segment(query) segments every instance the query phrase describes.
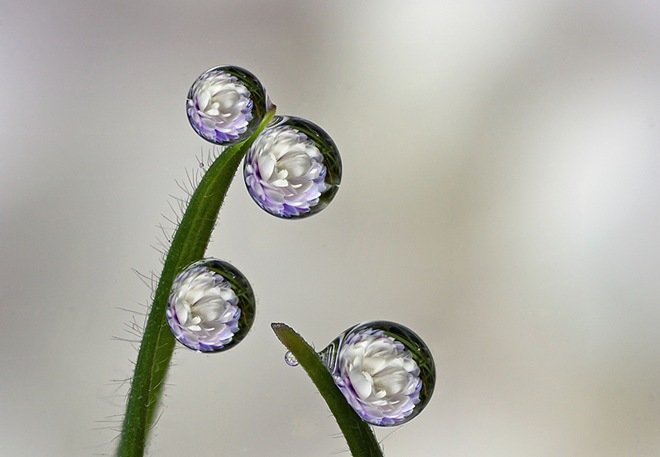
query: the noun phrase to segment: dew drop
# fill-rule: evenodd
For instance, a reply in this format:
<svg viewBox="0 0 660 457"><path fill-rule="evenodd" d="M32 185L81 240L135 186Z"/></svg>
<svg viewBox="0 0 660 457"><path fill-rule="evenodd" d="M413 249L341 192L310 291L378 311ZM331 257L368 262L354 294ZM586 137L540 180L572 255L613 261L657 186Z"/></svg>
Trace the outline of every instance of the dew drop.
<svg viewBox="0 0 660 457"><path fill-rule="evenodd" d="M228 145L242 141L251 135L263 119L270 106L270 102L262 85L256 77L247 70L234 66L220 66L209 69L194 81L188 93L186 107L188 118L192 127L201 137L210 142L219 145Z"/></svg>
<svg viewBox="0 0 660 457"><path fill-rule="evenodd" d="M375 321L359 324L344 331L319 354L323 362L331 373L336 384L355 411L364 421L377 426L396 426L408 422L419 414L427 405L432 395L435 384L435 365L429 349L419 336L405 326L390 321Z"/></svg>
<svg viewBox="0 0 660 457"><path fill-rule="evenodd" d="M284 357L284 359L287 365L294 367L299 365L299 363L296 358L291 351L287 351Z"/></svg>
<svg viewBox="0 0 660 457"><path fill-rule="evenodd" d="M341 159L336 145L327 133L318 126L301 118L276 116L253 143L247 153L244 164L244 179L249 193L253 199L262 209L275 216L288 219L301 218L316 214L327 206L334 197L339 187L342 171Z"/></svg>
<svg viewBox="0 0 660 457"><path fill-rule="evenodd" d="M213 258L206 258L190 265L176 276L170 293L166 310L166 319L175 338L183 345L199 352L220 352L232 348L245 337L253 324L255 313L255 299L251 286L243 274L229 263Z"/></svg>

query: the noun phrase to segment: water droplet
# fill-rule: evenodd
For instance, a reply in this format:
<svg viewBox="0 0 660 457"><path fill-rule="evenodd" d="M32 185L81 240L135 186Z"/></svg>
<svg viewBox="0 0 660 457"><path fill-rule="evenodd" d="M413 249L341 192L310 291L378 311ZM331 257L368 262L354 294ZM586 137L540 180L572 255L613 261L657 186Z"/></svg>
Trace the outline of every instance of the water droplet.
<svg viewBox="0 0 660 457"><path fill-rule="evenodd" d="M418 415L428 404L435 386L435 368L433 358L428 347L416 333L402 325L387 321L374 321L360 324L348 329L339 336L319 354L322 360L333 376L335 382L351 406L364 421L377 426L397 426L409 421Z"/></svg>
<svg viewBox="0 0 660 457"><path fill-rule="evenodd" d="M294 367L299 365L299 363L296 358L291 351L287 351L284 357L284 359L287 364L287 365L292 366Z"/></svg>
<svg viewBox="0 0 660 457"><path fill-rule="evenodd" d="M206 258L190 265L177 275L173 283L166 310L166 319L176 339L188 348L201 352L218 352L228 350L240 342L247 334L253 324L255 312L255 299L251 286L243 274L229 263L213 258Z"/></svg>
<svg viewBox="0 0 660 457"><path fill-rule="evenodd" d="M247 153L244 164L244 177L247 188L251 196L260 207L272 215L282 218L301 218L316 214L327 206L334 197L340 184L342 171L341 159L336 146L328 134L315 124L301 118L276 116L254 142Z"/></svg>
<svg viewBox="0 0 660 457"><path fill-rule="evenodd" d="M247 70L234 66L219 66L208 70L195 80L188 93L186 106L188 118L192 127L201 137L210 142L219 145L228 145L242 141L251 135L263 119L269 107L270 103L263 86L255 76Z"/></svg>

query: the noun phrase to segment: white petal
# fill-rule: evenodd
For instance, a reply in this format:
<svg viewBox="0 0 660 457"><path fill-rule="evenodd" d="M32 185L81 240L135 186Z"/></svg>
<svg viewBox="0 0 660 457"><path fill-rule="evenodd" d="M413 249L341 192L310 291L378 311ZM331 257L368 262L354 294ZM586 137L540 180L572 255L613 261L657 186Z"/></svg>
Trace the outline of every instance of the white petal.
<svg viewBox="0 0 660 457"><path fill-rule="evenodd" d="M208 105L208 104L211 98L211 94L206 90L204 90L199 93L196 98L196 101L199 107L203 112Z"/></svg>
<svg viewBox="0 0 660 457"><path fill-rule="evenodd" d="M273 174L275 168L276 162L275 157L271 154L266 154L259 156L257 166L261 175L262 179L266 180L268 181Z"/></svg>
<svg viewBox="0 0 660 457"><path fill-rule="evenodd" d="M355 390L359 396L363 399L368 398L372 391L372 386L373 388L371 377L367 373L361 372L355 370L350 372L349 377L352 385Z"/></svg>

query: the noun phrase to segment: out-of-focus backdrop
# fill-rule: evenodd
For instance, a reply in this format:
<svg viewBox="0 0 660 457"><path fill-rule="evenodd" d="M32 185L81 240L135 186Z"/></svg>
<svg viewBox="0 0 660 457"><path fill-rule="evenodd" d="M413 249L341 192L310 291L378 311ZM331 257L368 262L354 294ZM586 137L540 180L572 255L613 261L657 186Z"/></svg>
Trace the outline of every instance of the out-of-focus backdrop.
<svg viewBox="0 0 660 457"><path fill-rule="evenodd" d="M306 117L328 130L340 148L344 165L342 188L324 212L304 221L283 221L267 215L251 201L239 176L231 188L208 254L231 261L248 276L258 296L258 316L250 336L230 352L206 356L178 349L149 455L318 456L347 455L347 448L326 406L301 369L289 368L268 323L287 321L320 349L345 328L362 320L396 320L419 332L434 352L438 376L436 394L423 414L402 428L378 430L387 457L530 456L658 456L660 451L660 7L657 2L502 1L430 2L61 1L0 1L0 291L0 456L78 456L112 454L136 347L115 338L133 338L127 329L144 318L121 309L143 312L151 292L132 270L159 273L158 224L168 225L170 195L183 196L176 183L195 171L210 149L188 126L184 106L189 84L207 68L220 64L241 65L260 77L281 113Z"/></svg>

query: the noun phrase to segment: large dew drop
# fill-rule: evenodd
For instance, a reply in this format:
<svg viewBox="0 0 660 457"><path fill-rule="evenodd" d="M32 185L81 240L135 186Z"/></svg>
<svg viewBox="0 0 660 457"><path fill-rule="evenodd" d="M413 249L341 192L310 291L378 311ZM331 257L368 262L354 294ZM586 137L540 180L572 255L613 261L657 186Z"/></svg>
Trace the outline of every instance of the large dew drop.
<svg viewBox="0 0 660 457"><path fill-rule="evenodd" d="M235 66L219 66L208 70L196 79L189 90L186 106L188 118L193 129L204 139L215 144L224 146L243 141L253 133L263 119L269 107L270 103L263 86L253 74L246 70Z"/></svg>
<svg viewBox="0 0 660 457"><path fill-rule="evenodd" d="M243 274L229 263L213 258L207 258L191 264L176 277L173 283L166 310L166 318L175 338L188 348L201 352L218 352L228 350L240 342L247 334L253 324L255 312L255 299L251 286Z"/></svg>
<svg viewBox="0 0 660 457"><path fill-rule="evenodd" d="M397 426L409 421L418 415L428 404L435 386L435 365L429 349L419 336L405 326L390 321L373 321L356 325L346 330L318 354L331 373L336 384L354 410L364 421L377 426Z"/></svg>
<svg viewBox="0 0 660 457"><path fill-rule="evenodd" d="M334 197L340 184L342 171L341 159L336 146L328 134L318 126L301 118L276 116L250 147L244 162L244 177L247 188L252 198L262 209L275 216L289 219L306 217L317 213L326 207Z"/></svg>

